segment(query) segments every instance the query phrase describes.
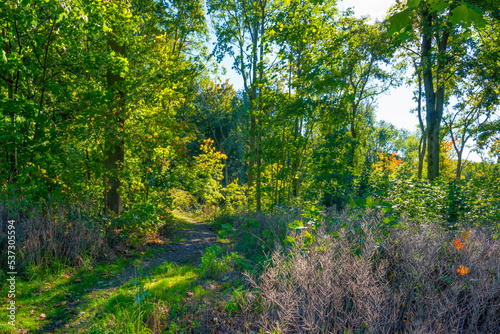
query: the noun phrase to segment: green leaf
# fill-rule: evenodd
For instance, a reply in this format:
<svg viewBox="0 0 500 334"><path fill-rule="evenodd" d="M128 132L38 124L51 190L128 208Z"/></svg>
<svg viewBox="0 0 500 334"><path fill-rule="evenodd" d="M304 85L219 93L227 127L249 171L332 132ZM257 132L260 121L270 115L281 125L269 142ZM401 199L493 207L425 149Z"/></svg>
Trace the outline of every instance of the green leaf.
<svg viewBox="0 0 500 334"><path fill-rule="evenodd" d="M420 2L420 0L408 0L407 5L409 7L413 7L413 8L418 6Z"/></svg>
<svg viewBox="0 0 500 334"><path fill-rule="evenodd" d="M288 225L290 229L299 229L304 227L303 222L298 220L296 220L294 221Z"/></svg>
<svg viewBox="0 0 500 334"><path fill-rule="evenodd" d="M411 24L411 15L413 14L414 10L413 8L408 8L403 11L395 14L391 16L388 20L389 25L388 29L388 33L392 35L393 34L397 32L399 32L403 29L407 27Z"/></svg>
<svg viewBox="0 0 500 334"><path fill-rule="evenodd" d="M383 221L385 224L389 224L395 220L395 218L393 217L385 217L383 220Z"/></svg>
<svg viewBox="0 0 500 334"><path fill-rule="evenodd" d="M369 195L366 199L366 207L370 209L373 209L376 201L370 196Z"/></svg>
<svg viewBox="0 0 500 334"><path fill-rule="evenodd" d="M445 10L449 5L448 1L442 0L431 0L430 2L429 0L430 6L430 11L433 12L441 12Z"/></svg>
<svg viewBox="0 0 500 334"><path fill-rule="evenodd" d="M410 37L410 35L405 31L404 31L398 35L398 39L402 41L405 41L409 39Z"/></svg>
<svg viewBox="0 0 500 334"><path fill-rule="evenodd" d="M452 10L452 16L450 22L454 24L460 24L465 27L468 27L474 24L479 27L484 27L486 23L485 19L483 17L481 10L467 3L463 3L463 4Z"/></svg>

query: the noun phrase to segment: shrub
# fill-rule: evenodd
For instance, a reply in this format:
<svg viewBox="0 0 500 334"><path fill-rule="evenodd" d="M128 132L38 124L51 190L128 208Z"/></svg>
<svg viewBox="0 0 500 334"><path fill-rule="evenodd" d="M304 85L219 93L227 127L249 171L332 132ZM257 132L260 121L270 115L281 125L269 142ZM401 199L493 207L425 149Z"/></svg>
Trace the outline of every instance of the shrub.
<svg viewBox="0 0 500 334"><path fill-rule="evenodd" d="M446 232L441 228L431 225L410 223L407 229L393 229L387 237L381 236L379 229L380 222L373 218L343 224L344 228L336 231L322 227L318 230L314 242L305 246L303 234L295 237L296 241L291 247L275 249L259 280L250 279L262 304L264 311L261 317L261 325L265 330L283 333L333 333L348 332L371 333L457 333L496 332L500 326L500 244L483 231L474 229L471 233ZM355 237L349 236L349 232L355 222L363 231Z"/></svg>
<svg viewBox="0 0 500 334"><path fill-rule="evenodd" d="M174 208L184 212L194 212L197 206L197 201L195 197L190 193L184 190L178 188L174 188L169 191L169 193L172 198L173 203L172 203Z"/></svg>
<svg viewBox="0 0 500 334"><path fill-rule="evenodd" d="M247 206L247 198L245 192L244 186L238 184L238 180L235 180L222 189L222 192L224 196L224 212L227 214L234 214L240 211Z"/></svg>
<svg viewBox="0 0 500 334"><path fill-rule="evenodd" d="M244 258L234 252L227 254L226 251L217 244L214 244L206 249L205 253L200 260L202 261L201 268L201 275L205 277L218 277L235 270L241 269L243 264Z"/></svg>
<svg viewBox="0 0 500 334"><path fill-rule="evenodd" d="M159 211L154 205L147 203L136 203L122 213L120 217L116 217L110 220L108 227L108 231L114 231L118 233L118 237L113 241L120 242L123 238L129 245L137 246L146 242L148 235L156 235L159 229L165 221L165 218L167 218L171 215L163 210Z"/></svg>
<svg viewBox="0 0 500 334"><path fill-rule="evenodd" d="M9 209L5 206L0 206L1 228L0 244L2 248L2 258L6 259L6 234L7 222L10 218L15 221L16 231L16 248L17 252L16 265L17 271L23 271L28 267L47 268L57 263L65 265L85 265L84 258L93 258L102 254L106 248L105 235L100 220L86 215L78 208L55 203L40 202L39 204L28 209L21 211L14 208ZM2 260L2 265L8 262Z"/></svg>

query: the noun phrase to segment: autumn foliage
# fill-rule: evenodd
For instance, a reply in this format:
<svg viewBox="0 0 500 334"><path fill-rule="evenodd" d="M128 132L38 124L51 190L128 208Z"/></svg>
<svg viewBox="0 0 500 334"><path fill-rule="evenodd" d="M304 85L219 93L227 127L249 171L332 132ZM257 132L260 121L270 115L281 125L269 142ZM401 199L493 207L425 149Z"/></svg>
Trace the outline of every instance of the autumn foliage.
<svg viewBox="0 0 500 334"><path fill-rule="evenodd" d="M389 154L383 153L377 153L379 160L378 162L374 164L374 170L377 172L382 173L386 173L391 174L395 172L401 164L402 164L403 160L397 157L396 153L392 152L394 153Z"/></svg>

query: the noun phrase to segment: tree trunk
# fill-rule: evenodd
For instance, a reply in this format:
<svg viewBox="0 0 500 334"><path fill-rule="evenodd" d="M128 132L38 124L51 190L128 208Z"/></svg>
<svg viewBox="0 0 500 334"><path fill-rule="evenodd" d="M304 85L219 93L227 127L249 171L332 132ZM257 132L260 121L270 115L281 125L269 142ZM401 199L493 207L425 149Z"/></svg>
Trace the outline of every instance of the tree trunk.
<svg viewBox="0 0 500 334"><path fill-rule="evenodd" d="M460 181L461 177L462 167L462 155L461 151L458 155L457 159L456 172L456 180L459 181Z"/></svg>
<svg viewBox="0 0 500 334"><path fill-rule="evenodd" d="M422 32L421 57L423 68L423 74L426 102L426 116L428 145L427 152L428 156L427 163L428 178L431 182L439 176L440 169L439 164L440 140L440 128L443 115L445 92L443 74L446 65L445 54L448 42L450 27L444 26L441 36L437 33L433 36L432 26L433 24L433 16L428 11L428 9L424 9L422 14L423 22ZM436 80L436 92L434 89L433 72L432 70L433 64L431 52L433 38L437 39L437 53Z"/></svg>
<svg viewBox="0 0 500 334"><path fill-rule="evenodd" d="M428 179L432 181L439 175L439 126L436 126L437 120L435 109L435 97L432 73L432 62L431 58L432 38L431 28L432 24L432 15L426 10L423 11L423 25L421 49L421 54L423 69L423 75L426 103L426 124L427 126L426 133L428 140L427 145L428 163L427 167Z"/></svg>
<svg viewBox="0 0 500 334"><path fill-rule="evenodd" d="M104 166L106 174L105 183L105 192L104 196L105 204L105 211L119 215L123 208L122 199L119 190L121 183L119 174L121 170L124 160L124 139L125 107L125 101L126 97L123 85L125 80L119 73L115 73L109 68L106 74L108 91L112 92L114 101L111 102L109 109L108 130L106 134L104 154ZM122 57L126 57L125 49L125 45L119 45L115 37L111 33L108 37L108 45L109 49Z"/></svg>
<svg viewBox="0 0 500 334"><path fill-rule="evenodd" d="M294 130L294 138L295 148L296 150L293 155L292 166L292 181L291 179L292 194L293 198L298 196L299 181L298 174L300 163L300 155L298 139L300 134L299 127L299 120L298 115L295 119Z"/></svg>
<svg viewBox="0 0 500 334"><path fill-rule="evenodd" d="M17 153L17 146L15 136L12 136L12 148L6 147L7 162L8 160L10 167L9 165L10 170L8 182L11 183L15 183L18 172ZM14 79L12 74L9 71L7 74L8 98L9 101L14 101L15 90L17 90L17 85L14 89ZM16 132L16 114L12 111L11 120L11 130L14 135ZM5 42L5 50L8 57L12 51L9 42ZM7 38L7 32L6 28L2 28L2 34L5 39ZM16 79L16 84L18 81ZM19 78L19 71L18 76Z"/></svg>
<svg viewBox="0 0 500 334"><path fill-rule="evenodd" d="M423 171L423 164L425 156L427 140L426 139L426 131L423 123L421 110L422 104L422 77L421 72L422 71L418 70L418 85L419 83L418 107L417 105L419 125L421 130L421 137L418 150L419 154L418 159L419 157L418 166L418 178L421 179Z"/></svg>
<svg viewBox="0 0 500 334"><path fill-rule="evenodd" d="M256 189L256 212L260 213L261 211L261 162L262 164L261 157L261 139L260 132L257 137L257 145L256 150L257 158L256 156L257 168ZM257 127L260 129L261 127L260 116L258 119Z"/></svg>
<svg viewBox="0 0 500 334"><path fill-rule="evenodd" d="M254 101L250 100L251 115L250 116L250 134L249 151L248 174L248 197L250 206L253 202L253 197L251 193L254 185L254 177L255 155L255 148L256 138L255 134L256 128L256 119L253 108L253 102Z"/></svg>

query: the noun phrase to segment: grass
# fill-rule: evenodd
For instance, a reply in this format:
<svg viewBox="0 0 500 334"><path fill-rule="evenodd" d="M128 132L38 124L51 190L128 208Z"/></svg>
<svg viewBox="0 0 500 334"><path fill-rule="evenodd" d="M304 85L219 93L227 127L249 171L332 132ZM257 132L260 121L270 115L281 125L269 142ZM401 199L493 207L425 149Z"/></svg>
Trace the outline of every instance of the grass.
<svg viewBox="0 0 500 334"><path fill-rule="evenodd" d="M142 251L130 250L130 256L77 269L61 265L53 266L53 270L29 270L32 274L24 280L19 278L16 284L17 295L16 330L4 322L0 326L0 333L36 332L67 333L181 333L198 328L206 322L207 308L214 307L223 310L225 302L229 300L236 287L241 285L241 279L227 276L210 279L202 276L202 268L189 263L178 265L167 262L145 273L138 270L132 272L133 278L119 285L118 278L124 270L130 271L133 264L137 264L165 250L160 247L148 247ZM191 228L190 218L180 216L174 230L169 237L169 243L180 243L183 239L179 231L185 231ZM6 305L0 309L0 318L7 319ZM0 291L5 297L8 291L5 285Z"/></svg>
<svg viewBox="0 0 500 334"><path fill-rule="evenodd" d="M96 285L103 288L113 280L126 266L147 256L137 253L133 258L123 259L118 259L111 263L102 263L94 267L84 268L78 270L68 267L61 267L56 271L39 271L29 280L17 279L16 288L17 295L16 304L18 308L16 312L16 323L19 329L32 331L51 322L66 322L73 314L64 312L67 308L78 309L77 305L83 302L89 294L90 289ZM3 322L0 326L0 331L8 333L13 332L11 327ZM6 319L6 310L4 306L0 311L0 318ZM1 291L2 295L8 294L6 285Z"/></svg>

